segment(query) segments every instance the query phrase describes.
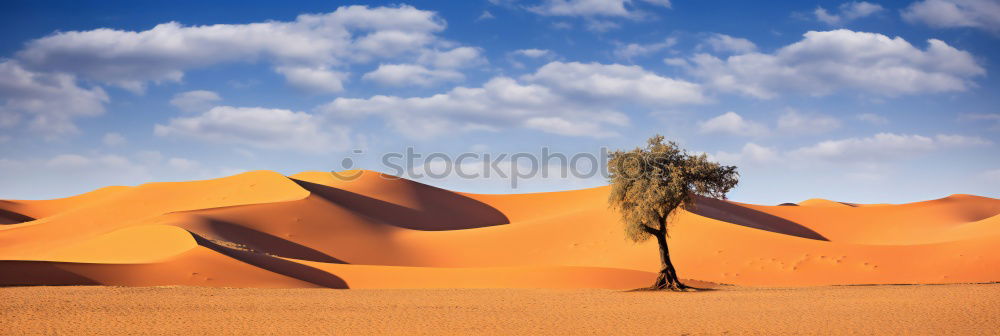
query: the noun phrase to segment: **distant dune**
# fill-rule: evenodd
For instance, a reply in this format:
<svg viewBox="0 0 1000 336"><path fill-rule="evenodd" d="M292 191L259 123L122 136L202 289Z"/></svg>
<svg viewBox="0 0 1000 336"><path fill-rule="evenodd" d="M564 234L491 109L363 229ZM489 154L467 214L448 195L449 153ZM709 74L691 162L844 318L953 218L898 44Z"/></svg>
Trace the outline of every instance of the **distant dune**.
<svg viewBox="0 0 1000 336"><path fill-rule="evenodd" d="M562 192L504 195L464 194L366 171L355 181L344 181L321 171L285 176L269 171L256 171L213 180L147 184L134 187L110 187L63 199L35 201L0 200L0 285L75 285L255 287L410 288L635 288L651 284L659 265L654 241L635 245L625 240L617 215L607 208L607 187ZM814 199L782 206L765 206L702 198L694 210L680 214L671 226L671 248L680 276L702 286L710 283L749 286L810 286L844 284L915 284L1000 282L1000 200L969 195L954 195L940 199L899 205L865 205Z"/></svg>

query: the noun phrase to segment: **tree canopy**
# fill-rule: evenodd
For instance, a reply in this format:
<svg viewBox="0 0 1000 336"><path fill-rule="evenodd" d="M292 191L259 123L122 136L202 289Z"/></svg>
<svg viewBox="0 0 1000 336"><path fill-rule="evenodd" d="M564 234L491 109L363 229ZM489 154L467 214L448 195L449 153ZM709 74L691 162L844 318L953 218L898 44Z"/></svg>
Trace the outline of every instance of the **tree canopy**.
<svg viewBox="0 0 1000 336"><path fill-rule="evenodd" d="M735 166L726 166L710 161L705 154L693 155L680 148L674 141L664 142L665 138L660 134L649 139L645 147L638 147L629 151L616 151L610 154L609 165L611 191L609 197L609 203L611 207L621 213L626 235L630 239L637 242L645 240L661 231L666 234L666 225L675 209L693 206L693 195L698 195L725 199L726 193L737 185L739 175Z"/></svg>

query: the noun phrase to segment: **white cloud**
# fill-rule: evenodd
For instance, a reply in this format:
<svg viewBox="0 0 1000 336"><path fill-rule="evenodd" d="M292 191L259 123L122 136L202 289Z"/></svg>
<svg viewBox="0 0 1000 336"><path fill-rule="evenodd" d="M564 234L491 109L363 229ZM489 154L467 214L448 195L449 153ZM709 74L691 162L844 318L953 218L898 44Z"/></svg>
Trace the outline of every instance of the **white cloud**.
<svg viewBox="0 0 1000 336"><path fill-rule="evenodd" d="M791 133L804 133L815 134L828 132L840 127L842 123L837 119L829 116L818 114L801 114L794 110L790 109L780 117L777 122L777 129L784 132Z"/></svg>
<svg viewBox="0 0 1000 336"><path fill-rule="evenodd" d="M334 71L324 66L314 67L290 66L285 66L274 69L279 73L283 74L290 85L308 92L319 93L337 93L344 90L343 83L347 80L348 74L347 72Z"/></svg>
<svg viewBox="0 0 1000 336"><path fill-rule="evenodd" d="M569 120L619 121L628 120L623 114L586 107L580 108L579 104L568 100L551 89L537 84L520 83L511 78L497 76L479 88L458 87L447 92L427 97L404 98L392 96L374 96L367 99L339 98L321 107L321 111L340 118L373 115L385 118L390 127L411 138L427 138L462 130L495 130L501 127L539 127L541 122L536 120L530 126L527 121L536 118L561 118ZM566 133L564 129L550 131L554 133Z"/></svg>
<svg viewBox="0 0 1000 336"><path fill-rule="evenodd" d="M628 60L637 57L646 56L674 46L677 42L677 39L673 37L668 37L662 42L647 44L641 44L633 43L617 46L613 53L616 58Z"/></svg>
<svg viewBox="0 0 1000 336"><path fill-rule="evenodd" d="M990 146L992 142L981 138L957 135L944 135L929 136L886 133L881 133L868 137L855 137L843 139L823 141L815 144L784 151L750 142L744 145L739 152L719 151L709 155L710 159L726 164L753 165L778 165L782 167L821 167L851 170L846 173L847 177L863 180L876 180L884 176L890 169L889 163L893 161L907 159L935 151L954 148Z"/></svg>
<svg viewBox="0 0 1000 336"><path fill-rule="evenodd" d="M187 171L192 170L197 168L201 165L196 161L188 159L174 157L167 160L167 165L171 168L177 170L183 171Z"/></svg>
<svg viewBox="0 0 1000 336"><path fill-rule="evenodd" d="M585 26L587 30L600 33L607 32L621 27L621 25L616 22L608 20L603 20L591 19L586 21L586 25Z"/></svg>
<svg viewBox="0 0 1000 336"><path fill-rule="evenodd" d="M525 127L556 134L601 137L616 135L608 128L628 124L628 117L615 109L623 105L663 106L668 105L701 103L707 101L697 84L659 76L635 66L551 62L533 74L518 79L497 76L478 88L458 87L447 92L425 97L408 98L378 95L366 99L339 98L317 109L332 117L345 118L376 116L384 118L390 127L411 138L427 138L459 131L478 130L493 131L510 127Z"/></svg>
<svg viewBox="0 0 1000 336"><path fill-rule="evenodd" d="M883 6L876 4L863 1L859 2L850 2L844 3L839 6L839 13L832 13L819 6L814 12L817 20L832 25L840 25L852 20L869 16L884 10Z"/></svg>
<svg viewBox="0 0 1000 336"><path fill-rule="evenodd" d="M105 105L110 99L101 87L83 88L77 85L74 76L68 74L36 72L25 69L16 61L0 61L0 128L14 127L27 120L27 127L50 138L78 132L73 120L80 117L91 117L105 113Z"/></svg>
<svg viewBox="0 0 1000 336"><path fill-rule="evenodd" d="M118 133L111 132L105 134L102 138L102 142L108 146L117 146L125 144L127 141L125 137Z"/></svg>
<svg viewBox="0 0 1000 336"><path fill-rule="evenodd" d="M690 66L690 63L686 60L682 58L666 58L662 61L668 65L678 67L686 67Z"/></svg>
<svg viewBox="0 0 1000 336"><path fill-rule="evenodd" d="M552 62L540 68L535 74L525 76L526 80L551 87L568 95L576 96L582 99L635 101L655 105L696 104L708 102L708 98L704 96L700 85L682 80L657 75L638 66L628 66L617 64L606 65L597 63L559 62Z"/></svg>
<svg viewBox="0 0 1000 336"><path fill-rule="evenodd" d="M983 114L964 114L960 115L959 120L964 121L981 121L981 124L992 125L991 130L1000 131L1000 113L985 113Z"/></svg>
<svg viewBox="0 0 1000 336"><path fill-rule="evenodd" d="M586 136L600 138L615 136L618 133L607 131L602 129L602 125L596 122L581 122L570 118L550 117L537 117L527 119L524 123L525 127L536 129L542 131L561 135L574 136Z"/></svg>
<svg viewBox="0 0 1000 336"><path fill-rule="evenodd" d="M183 111L188 112L201 112L206 111L217 104L222 98L215 92L204 90L196 90L194 91L189 91L176 94L170 101L171 104Z"/></svg>
<svg viewBox="0 0 1000 336"><path fill-rule="evenodd" d="M721 151L709 156L711 160L717 161L723 164L759 164L779 162L780 154L776 149L769 147L759 145L751 142L744 145L741 151L737 153L730 153Z"/></svg>
<svg viewBox="0 0 1000 336"><path fill-rule="evenodd" d="M918 135L905 135L890 133L880 133L871 137L863 138L851 138L836 140L824 141L812 146L804 147L791 151L789 155L805 161L821 160L828 162L840 161L855 162L876 162L891 159L904 158L942 148L990 145L990 141L981 138L956 135L938 135L933 137Z"/></svg>
<svg viewBox="0 0 1000 336"><path fill-rule="evenodd" d="M858 115L855 117L859 120L867 122L872 124L879 125L887 124L889 121L888 119L880 115L873 113L863 113Z"/></svg>
<svg viewBox="0 0 1000 336"><path fill-rule="evenodd" d="M430 86L444 82L454 82L464 80L464 75L460 72L452 70L431 70L419 65L407 64L383 64L373 71L366 74L362 77L365 80L373 81L383 85L392 86Z"/></svg>
<svg viewBox="0 0 1000 336"><path fill-rule="evenodd" d="M978 137L973 137L958 135L952 135L940 134L935 136L935 141L939 144L943 146L981 146L990 145L993 143L991 141Z"/></svg>
<svg viewBox="0 0 1000 336"><path fill-rule="evenodd" d="M512 52L514 55L518 55L531 58L539 58L552 57L553 53L549 50L545 49L519 49Z"/></svg>
<svg viewBox="0 0 1000 336"><path fill-rule="evenodd" d="M482 49L474 47L457 47L452 49L443 51L437 49L423 51L419 58L418 62L425 65L441 69L452 69L463 68L482 64L486 62L482 55Z"/></svg>
<svg viewBox="0 0 1000 336"><path fill-rule="evenodd" d="M587 17L594 16L627 16L632 15L626 7L626 0L544 0L540 5L528 7L528 10L537 14L551 16L583 16Z"/></svg>
<svg viewBox="0 0 1000 336"><path fill-rule="evenodd" d="M926 50L918 49L900 37L893 38L874 33L856 32L842 29L831 31L806 33L801 41L781 48L772 54L752 53L730 56L724 59L706 54L698 54L692 58L691 73L705 80L706 84L719 90L765 99L775 98L782 92L799 92L816 96L822 96L845 90L857 90L890 97L910 94L963 91L975 85L971 78L984 75L985 71L968 52L956 49L939 40L931 39Z"/></svg>
<svg viewBox="0 0 1000 336"><path fill-rule="evenodd" d="M176 22L163 23L145 31L129 31L104 28L86 31L59 32L30 42L16 56L34 69L72 73L79 76L140 91L147 82L180 81L186 71L222 63L267 61L293 85L320 92L341 92L347 65L382 60L415 60L423 55L452 44L439 38L436 34L445 29L445 23L433 12L402 5L397 7L346 6L325 14L304 14L291 21L270 21L246 24L221 24L201 26L186 26Z"/></svg>
<svg viewBox="0 0 1000 336"><path fill-rule="evenodd" d="M747 53L756 51L757 47L753 42L743 38L738 38L723 34L715 33L708 37L702 44L718 53Z"/></svg>
<svg viewBox="0 0 1000 336"><path fill-rule="evenodd" d="M345 127L325 124L317 117L304 112L298 112L282 109L272 109L256 107L240 107L218 106L197 116L171 119L167 125L155 125L154 132L157 136L193 139L216 143L241 145L266 149L285 149L308 153L322 153L344 149L350 146L349 132Z"/></svg>
<svg viewBox="0 0 1000 336"><path fill-rule="evenodd" d="M507 61L510 62L513 67L518 69L525 68L525 64L520 60L526 60L536 62L551 60L556 58L556 54L550 50L544 49L520 49L507 53Z"/></svg>
<svg viewBox="0 0 1000 336"><path fill-rule="evenodd" d="M701 133L716 134L726 134L744 136L761 136L769 133L767 127L762 124L745 119L737 113L731 111L699 123L699 130Z"/></svg>
<svg viewBox="0 0 1000 336"><path fill-rule="evenodd" d="M476 21L480 21L485 20L494 19L495 17L491 12L484 10L480 16L476 19Z"/></svg>
<svg viewBox="0 0 1000 336"><path fill-rule="evenodd" d="M924 0L915 2L902 11L902 17L907 21L913 23L922 23L932 27L941 28L971 27L981 29L996 34L1000 34L1000 2L993 0Z"/></svg>
<svg viewBox="0 0 1000 336"><path fill-rule="evenodd" d="M620 24L610 19L621 19L640 20L650 16L648 12L638 7L640 2L651 8L661 7L666 8L672 7L669 0L640 0L636 1L630 0L543 0L535 5L529 5L521 7L533 13L545 16L576 17L584 18L584 26L587 30L595 32L606 32L610 30L620 28ZM553 25L558 29L570 29L571 25L565 22L558 22Z"/></svg>

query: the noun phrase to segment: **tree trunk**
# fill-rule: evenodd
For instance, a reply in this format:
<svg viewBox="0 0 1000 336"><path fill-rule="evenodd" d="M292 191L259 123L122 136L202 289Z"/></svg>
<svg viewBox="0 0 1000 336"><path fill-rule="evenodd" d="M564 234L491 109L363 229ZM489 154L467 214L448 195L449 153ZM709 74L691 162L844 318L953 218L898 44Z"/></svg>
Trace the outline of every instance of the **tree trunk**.
<svg viewBox="0 0 1000 336"><path fill-rule="evenodd" d="M661 264L662 268L654 284L651 288L659 290L667 290L680 291L689 287L680 282L675 269L670 259L665 230L662 230L661 233L655 235L660 249Z"/></svg>

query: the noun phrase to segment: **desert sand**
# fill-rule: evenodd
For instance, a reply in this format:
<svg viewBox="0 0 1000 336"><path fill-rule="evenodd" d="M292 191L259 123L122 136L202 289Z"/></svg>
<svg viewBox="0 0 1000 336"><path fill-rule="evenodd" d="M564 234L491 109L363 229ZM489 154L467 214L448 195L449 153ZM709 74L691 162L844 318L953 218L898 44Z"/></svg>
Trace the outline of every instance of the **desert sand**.
<svg viewBox="0 0 1000 336"><path fill-rule="evenodd" d="M766 289L741 287L690 293L652 292L631 292L597 289L386 289L357 290L301 289L228 289L193 287L145 288L101 287L26 287L0 288L0 310L4 324L0 334L150 334L173 335L202 334L224 335L231 334L362 334L454 334L471 335L488 334L560 335L571 334L634 335L729 334L794 334L933 335L954 334L985 335L1000 329L1000 284L980 285L853 286Z"/></svg>
<svg viewBox="0 0 1000 336"><path fill-rule="evenodd" d="M185 286L276 288L579 288L630 289L650 284L659 266L655 242L635 244L625 240L618 218L606 205L607 187L561 192L503 195L465 194L366 171L356 180L344 181L327 172L308 172L287 176L269 171L255 171L219 179L105 188L61 200L0 200L0 285L46 285ZM899 205L865 205L814 199L792 205L768 206L701 198L693 210L681 213L671 225L671 251L681 277L697 285L715 284L782 287L858 284L927 284L1000 282L1000 200L970 195L953 195L941 199Z"/></svg>
<svg viewBox="0 0 1000 336"><path fill-rule="evenodd" d="M701 197L690 211L682 211L670 225L672 258L685 282L705 290L679 293L625 291L651 284L659 267L655 241L636 244L626 241L617 215L606 207L607 187L561 192L503 195L464 194L366 171L357 180L346 181L321 171L286 176L270 171L256 171L213 180L112 187L58 200L0 200L0 287L0 333L157 334L219 333L290 334L423 334L618 334L747 333L980 334L1000 327L1000 280L1000 199L960 194L911 204L862 204L816 199L770 207Z"/></svg>

